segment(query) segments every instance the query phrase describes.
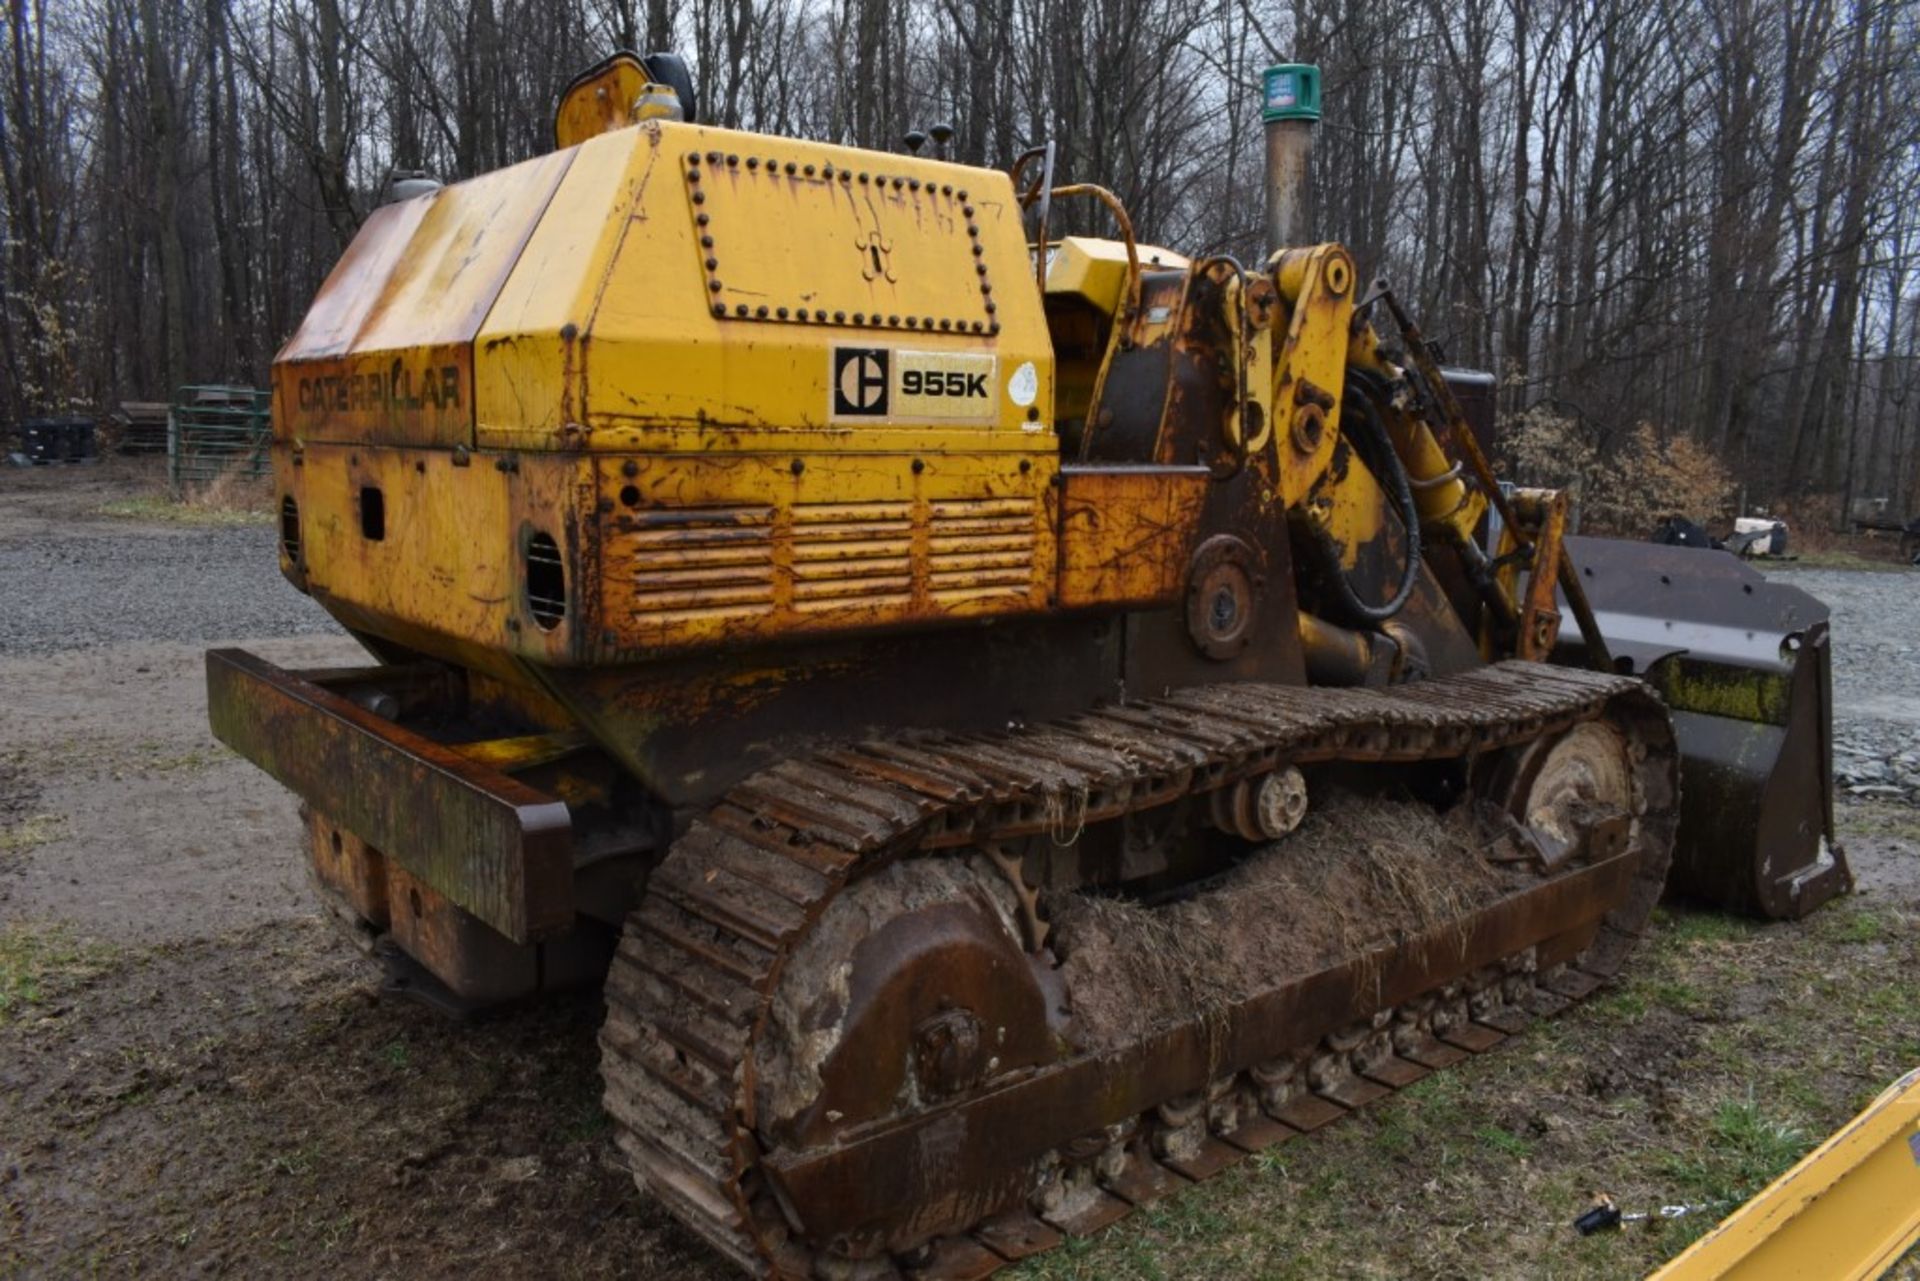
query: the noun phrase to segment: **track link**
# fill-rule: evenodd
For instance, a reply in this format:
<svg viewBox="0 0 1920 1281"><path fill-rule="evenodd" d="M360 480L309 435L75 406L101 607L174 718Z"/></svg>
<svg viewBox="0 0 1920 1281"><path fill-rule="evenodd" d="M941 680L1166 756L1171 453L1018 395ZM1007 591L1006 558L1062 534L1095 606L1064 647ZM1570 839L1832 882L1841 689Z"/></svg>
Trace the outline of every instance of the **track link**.
<svg viewBox="0 0 1920 1281"><path fill-rule="evenodd" d="M1512 661L1387 691L1240 684L1202 687L989 736L933 733L834 747L769 767L738 784L694 823L653 873L608 974L602 1047L606 1105L637 1178L673 1214L748 1273L975 1277L1059 1243L1062 1233L1092 1232L1183 1182L1206 1177L1248 1153L1306 1132L1502 1040L1536 1014L1552 1014L1614 974L1661 893L1678 794L1667 714L1640 681ZM1635 765L1636 863L1631 890L1581 954L1538 968L1531 948L1329 1034L1285 1058L1212 1079L1053 1154L1049 1176L1027 1205L891 1258L860 1242L804 1243L792 1239L763 1174L754 1128L754 1046L789 954L838 891L892 861L1092 823L1217 788L1289 763L1441 760L1512 747L1605 714L1627 731Z"/></svg>

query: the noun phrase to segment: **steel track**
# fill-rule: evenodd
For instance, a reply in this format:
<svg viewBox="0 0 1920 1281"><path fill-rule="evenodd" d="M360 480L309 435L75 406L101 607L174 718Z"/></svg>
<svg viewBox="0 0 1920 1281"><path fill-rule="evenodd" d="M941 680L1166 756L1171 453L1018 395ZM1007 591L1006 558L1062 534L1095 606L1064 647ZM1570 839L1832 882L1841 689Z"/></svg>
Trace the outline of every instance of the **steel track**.
<svg viewBox="0 0 1920 1281"><path fill-rule="evenodd" d="M1661 892L1671 848L1678 768L1665 710L1638 680L1512 661L1450 677L1378 691L1239 684L1196 688L995 735L932 734L832 748L773 766L739 784L694 823L653 873L608 975L602 1046L606 1105L639 1182L670 1211L732 1261L754 1275L892 1275L974 1277L1108 1223L1186 1181L1206 1177L1247 1153L1305 1132L1505 1038L1535 1013L1553 1013L1616 972ZM887 863L1045 831L1059 824L1061 794L1084 798L1085 823L1152 808L1290 763L1350 761L1410 764L1508 749L1602 715L1626 733L1635 770L1630 879L1582 951L1541 968L1527 945L1382 1009L1353 1009L1357 1023L1305 1036L1287 1053L1231 1073L1186 1081L1132 1118L1045 1153L1027 1200L903 1253L878 1252L857 1237L799 1241L775 1202L754 1128L754 1049L787 958L837 892Z"/></svg>

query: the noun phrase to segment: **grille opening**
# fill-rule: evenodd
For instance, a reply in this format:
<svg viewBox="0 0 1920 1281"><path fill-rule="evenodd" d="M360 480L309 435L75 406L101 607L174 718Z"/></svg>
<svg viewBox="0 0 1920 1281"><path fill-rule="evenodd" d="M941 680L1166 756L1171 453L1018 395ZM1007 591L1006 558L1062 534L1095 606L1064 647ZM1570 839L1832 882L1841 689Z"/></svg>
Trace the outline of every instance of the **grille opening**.
<svg viewBox="0 0 1920 1281"><path fill-rule="evenodd" d="M295 499L290 495L285 495L280 510L280 538L282 550L291 564L298 565L300 557L300 532L298 508Z"/></svg>
<svg viewBox="0 0 1920 1281"><path fill-rule="evenodd" d="M565 580L563 565L559 549L553 539L545 533L535 533L528 539L524 556L524 578L529 612L542 630L551 630L564 620L566 611Z"/></svg>
<svg viewBox="0 0 1920 1281"><path fill-rule="evenodd" d="M384 499L382 491L377 487L363 486L360 491L359 507L362 536L370 541L380 541L384 539L385 524Z"/></svg>

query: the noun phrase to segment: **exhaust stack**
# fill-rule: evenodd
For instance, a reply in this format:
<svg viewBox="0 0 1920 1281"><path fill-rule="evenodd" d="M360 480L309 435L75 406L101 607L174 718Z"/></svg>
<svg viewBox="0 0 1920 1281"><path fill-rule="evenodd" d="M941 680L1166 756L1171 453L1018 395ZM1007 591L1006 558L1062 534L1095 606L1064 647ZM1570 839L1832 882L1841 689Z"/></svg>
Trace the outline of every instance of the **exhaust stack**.
<svg viewBox="0 0 1920 1281"><path fill-rule="evenodd" d="M1312 244L1310 157L1315 126L1320 118L1321 84L1319 67L1308 64L1282 64L1267 68L1262 75L1262 113L1266 138L1266 238L1269 252Z"/></svg>

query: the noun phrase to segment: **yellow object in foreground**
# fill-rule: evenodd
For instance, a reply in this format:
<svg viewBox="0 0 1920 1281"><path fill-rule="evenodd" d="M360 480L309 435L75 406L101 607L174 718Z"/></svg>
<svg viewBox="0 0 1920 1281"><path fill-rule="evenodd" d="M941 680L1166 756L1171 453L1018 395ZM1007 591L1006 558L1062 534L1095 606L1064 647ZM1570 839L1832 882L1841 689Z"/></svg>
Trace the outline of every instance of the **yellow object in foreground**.
<svg viewBox="0 0 1920 1281"><path fill-rule="evenodd" d="M1920 1068L1901 1078L1847 1125L1653 1277L1649 1281L1704 1281L1708 1278L1767 1279L1818 1278L1824 1281L1881 1276L1920 1238Z"/></svg>

